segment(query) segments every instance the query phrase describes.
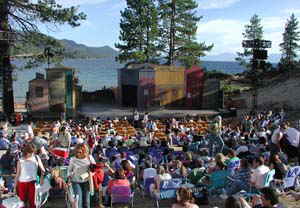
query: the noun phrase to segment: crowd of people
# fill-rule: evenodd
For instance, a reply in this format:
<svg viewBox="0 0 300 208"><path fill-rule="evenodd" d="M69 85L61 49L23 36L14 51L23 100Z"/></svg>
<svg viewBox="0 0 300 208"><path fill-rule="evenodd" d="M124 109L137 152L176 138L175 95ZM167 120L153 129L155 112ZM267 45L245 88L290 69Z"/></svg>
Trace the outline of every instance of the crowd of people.
<svg viewBox="0 0 300 208"><path fill-rule="evenodd" d="M119 187L127 187L129 191L141 190L151 197L157 199L161 195L162 185L174 179L180 179L181 183L178 187L176 193L176 202L171 207L176 208L195 208L208 203L213 195L220 195L224 200L223 206L227 208L259 208L283 207L279 200L279 194L291 194L293 200L299 200L300 196L297 192L289 192L278 188L278 183L284 179L289 169L300 162L300 151L299 147L300 133L296 128L291 127L283 111L276 113L271 111L248 114L234 120L223 120L220 115L210 119L202 117L190 117L154 120L148 112L142 116L136 111L130 120L125 117L121 119L116 118L112 119L88 118L77 120L58 121L47 123L48 131L44 132L41 124L29 122L25 126L25 131L20 134L7 122L2 123L0 134L0 149L5 152L0 159L1 170L0 187L1 193L15 193L27 208L35 208L35 183L43 184L46 176L51 176L51 186L67 191L71 187L74 194L74 201L69 199L71 204L76 202L78 208L103 207L111 204L114 191ZM188 123L206 123L207 128L201 134ZM116 130L120 126L126 128L135 129L134 135L130 134L121 134ZM157 137L158 123L162 125L165 137ZM65 178L60 171L55 171L59 167L67 167ZM266 184L266 179L272 172L273 184ZM215 186L216 177L221 177L222 186Z"/></svg>

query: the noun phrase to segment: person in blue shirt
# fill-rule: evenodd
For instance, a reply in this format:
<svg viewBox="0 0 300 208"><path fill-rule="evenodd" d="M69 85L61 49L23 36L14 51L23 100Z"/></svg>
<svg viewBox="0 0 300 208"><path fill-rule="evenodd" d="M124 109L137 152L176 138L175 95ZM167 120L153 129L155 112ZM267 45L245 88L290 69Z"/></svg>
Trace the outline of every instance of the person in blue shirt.
<svg viewBox="0 0 300 208"><path fill-rule="evenodd" d="M2 132L0 130L0 150L8 150L10 146L10 141L6 138L4 137Z"/></svg>

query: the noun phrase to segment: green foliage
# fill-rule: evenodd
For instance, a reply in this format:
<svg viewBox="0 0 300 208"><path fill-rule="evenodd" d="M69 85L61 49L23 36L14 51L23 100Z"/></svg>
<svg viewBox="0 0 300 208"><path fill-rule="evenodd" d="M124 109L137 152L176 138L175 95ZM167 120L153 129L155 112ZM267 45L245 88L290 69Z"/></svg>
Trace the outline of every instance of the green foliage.
<svg viewBox="0 0 300 208"><path fill-rule="evenodd" d="M237 89L232 85L224 85L222 89L223 89L224 93L230 93L235 91Z"/></svg>
<svg viewBox="0 0 300 208"><path fill-rule="evenodd" d="M245 25L245 32L243 32L243 38L246 40L252 40L257 39L261 40L263 37L263 28L261 24L261 20L258 15L257 16L256 14L251 17L250 22L249 24ZM239 62L240 65L244 66L248 69L250 70L251 68L250 60L252 57L253 53L251 49L245 48L244 47L243 52L237 52L237 56L238 56L235 60Z"/></svg>
<svg viewBox="0 0 300 208"><path fill-rule="evenodd" d="M45 24L49 23L55 25L67 24L73 27L79 26L81 21L86 19L86 15L82 12L78 12L78 8L74 7L65 8L58 4L53 0L24 1L22 0L10 0L8 3L8 17L10 21L8 23L11 30L17 34L17 41L15 47L12 48L12 55L21 54L26 54L29 50L32 54L28 59L27 67L35 66L47 62L47 57L43 54L44 48L50 47L57 52L52 60L58 62L62 60L63 46L59 41L51 37L41 34L37 25L38 22Z"/></svg>
<svg viewBox="0 0 300 208"><path fill-rule="evenodd" d="M52 50L56 51L52 51L54 56L52 57L51 58L51 62L58 63L62 61L64 56L64 54L63 56L64 50L63 45L58 41L52 37L36 32L32 31L34 32L27 32L25 36L23 33L19 33L19 39L13 47L12 45L11 55L17 57L23 58L26 62L25 61L25 66L22 68L28 69L39 66L40 65L44 63L48 60L48 58L44 53L44 49L47 47L51 46Z"/></svg>
<svg viewBox="0 0 300 208"><path fill-rule="evenodd" d="M119 53L108 46L98 47L89 47L82 44L78 44L73 41L64 39L62 40L53 40L52 48L56 51L54 59L57 56L61 56L60 60L65 59L80 59L97 58L114 57ZM30 56L35 57L44 53L44 50L47 45L50 45L50 43L46 44L42 44L47 42L36 38L31 41L22 42L18 41L11 48L11 56L19 58ZM46 37L51 40L55 38L50 37ZM28 38L30 36L27 36L27 40ZM35 44L32 43L35 42Z"/></svg>
<svg viewBox="0 0 300 208"><path fill-rule="evenodd" d="M287 21L283 35L283 42L279 45L281 49L282 55L280 62L280 66L283 68L288 69L294 68L296 64L297 52L300 48L300 45L297 43L300 39L300 32L298 26L299 23L297 19L293 13L291 16Z"/></svg>
<svg viewBox="0 0 300 208"><path fill-rule="evenodd" d="M158 12L154 2L154 0L127 0L127 6L124 11L121 12L120 35L119 37L120 43L115 44L115 47L119 49L121 53L117 56L116 60L122 62L133 61L142 63L145 62L153 62L158 56L158 50L159 46L157 41L159 36L158 25Z"/></svg>
<svg viewBox="0 0 300 208"><path fill-rule="evenodd" d="M209 71L205 70L205 78L208 79L215 79L224 80L228 79L232 77L232 75L228 74L218 70L211 70Z"/></svg>
<svg viewBox="0 0 300 208"><path fill-rule="evenodd" d="M197 43L196 38L197 26L202 17L198 17L196 14L196 10L198 6L195 0L158 0L159 4L159 15L161 20L160 29L160 45L163 46L162 49L163 54L167 57L167 64L172 65L177 60L184 64L185 66L189 67L192 65L199 63L199 58L205 55L205 52L212 49L213 45L207 46L203 43Z"/></svg>

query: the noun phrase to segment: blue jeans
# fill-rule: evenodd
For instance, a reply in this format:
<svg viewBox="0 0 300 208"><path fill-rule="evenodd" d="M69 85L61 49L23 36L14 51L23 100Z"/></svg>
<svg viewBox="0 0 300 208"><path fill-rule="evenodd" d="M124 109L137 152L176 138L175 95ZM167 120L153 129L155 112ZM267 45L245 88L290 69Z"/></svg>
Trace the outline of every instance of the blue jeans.
<svg viewBox="0 0 300 208"><path fill-rule="evenodd" d="M72 182L72 186L74 193L78 200L78 208L90 208L90 197L89 182L80 183Z"/></svg>

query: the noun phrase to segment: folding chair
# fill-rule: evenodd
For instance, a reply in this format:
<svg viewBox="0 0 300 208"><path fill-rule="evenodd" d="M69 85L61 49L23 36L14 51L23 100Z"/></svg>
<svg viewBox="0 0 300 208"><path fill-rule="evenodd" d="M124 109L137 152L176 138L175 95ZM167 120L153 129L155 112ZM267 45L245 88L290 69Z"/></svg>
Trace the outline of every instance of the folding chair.
<svg viewBox="0 0 300 208"><path fill-rule="evenodd" d="M176 192L180 187L182 183L182 179L178 178L177 179L173 179L164 181L161 182L160 187L159 194L154 194L156 204L156 208L159 208L159 201L165 199L169 199L176 198Z"/></svg>
<svg viewBox="0 0 300 208"><path fill-rule="evenodd" d="M270 187L272 181L274 181L275 171L275 169L271 170L265 174L264 179L263 187ZM250 186L250 191L245 193L244 194L245 198L250 200L252 196L258 194L259 192L259 190L252 186Z"/></svg>
<svg viewBox="0 0 300 208"><path fill-rule="evenodd" d="M298 185L298 180L297 180L300 175L300 166L293 166L295 167L290 167L283 180L281 181L276 180L275 183L275 188L277 188L282 192L283 192L288 189L293 188Z"/></svg>
<svg viewBox="0 0 300 208"><path fill-rule="evenodd" d="M264 187L270 187L271 182L274 180L275 173L275 169L271 170L266 174L264 182Z"/></svg>
<svg viewBox="0 0 300 208"><path fill-rule="evenodd" d="M144 180L144 181L141 187L142 188L142 192L144 198L146 194L150 194L150 185L155 183L154 177L150 177L145 179Z"/></svg>
<svg viewBox="0 0 300 208"><path fill-rule="evenodd" d="M113 204L128 204L133 208L133 206L134 192L132 192L130 187L126 186L113 186L111 192L111 208L113 207Z"/></svg>
<svg viewBox="0 0 300 208"><path fill-rule="evenodd" d="M208 186L208 190L211 195L214 191L214 194L218 194L217 191L217 190L225 188L227 183L227 178L230 174L230 172L226 170L221 170L212 173L209 178L210 178L210 185Z"/></svg>

